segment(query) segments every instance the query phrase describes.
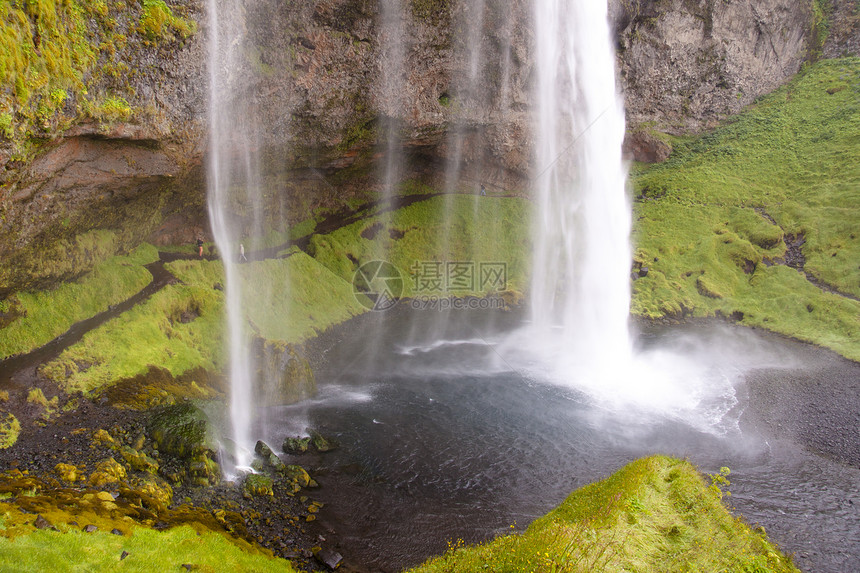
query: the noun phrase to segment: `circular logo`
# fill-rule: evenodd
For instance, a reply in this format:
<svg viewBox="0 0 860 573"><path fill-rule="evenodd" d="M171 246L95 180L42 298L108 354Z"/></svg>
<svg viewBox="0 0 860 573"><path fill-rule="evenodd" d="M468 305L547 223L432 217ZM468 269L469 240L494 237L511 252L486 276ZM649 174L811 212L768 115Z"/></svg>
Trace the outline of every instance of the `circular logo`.
<svg viewBox="0 0 860 573"><path fill-rule="evenodd" d="M352 281L354 295L357 301L371 311L384 311L394 307L399 301L404 289L404 280L398 268L392 264L386 261L375 260L361 265L355 273Z"/></svg>

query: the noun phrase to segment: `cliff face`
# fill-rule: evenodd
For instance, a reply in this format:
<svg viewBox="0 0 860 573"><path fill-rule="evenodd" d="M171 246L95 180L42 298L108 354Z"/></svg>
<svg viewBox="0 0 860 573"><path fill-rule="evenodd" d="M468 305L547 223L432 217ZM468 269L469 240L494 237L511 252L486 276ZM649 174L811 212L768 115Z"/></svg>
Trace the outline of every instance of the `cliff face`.
<svg viewBox="0 0 860 573"><path fill-rule="evenodd" d="M385 132L399 134L410 174L440 184L447 156L463 157L456 175L466 186L482 180L497 188L526 190L530 158L531 3L524 0L489 0L483 3L446 0L411 0L394 24L382 25L379 3L373 0L321 0L313 2L247 2L243 13L247 34L238 40L249 66L236 77L235 97L250 98L261 116L261 142L265 185L300 218L317 206L335 204L354 191L375 187ZM34 133L40 149L18 160L12 152L0 153L6 170L0 195L0 260L0 294L24 287L40 287L83 271L98 255L78 239L92 229L112 229L116 235L108 250L123 250L144 239L159 242L190 241L206 229L203 160L206 146L207 20L199 0L172 0L166 5L197 25L196 32L183 38L177 33L151 42L141 31L139 10L116 15L111 26L90 27L93 44L115 36L118 25L127 39L110 52L103 48L90 74L89 93L122 94L134 113L118 119L72 112L64 128ZM620 71L630 122L676 133L699 130L736 111L793 75L810 52L813 14L808 5L790 0L611 0L610 5L617 36ZM388 49L395 28L402 28L402 72ZM112 74L96 73L110 65L120 68ZM481 22L480 34L468 32L475 22Z"/></svg>
<svg viewBox="0 0 860 573"><path fill-rule="evenodd" d="M737 112L763 94L770 92L796 73L807 56L812 25L812 12L809 3L786 0L690 1L686 0L652 1L643 0L629 4L617 16L620 65L629 121L634 124L653 122L664 130L680 133L712 127L720 118Z"/></svg>

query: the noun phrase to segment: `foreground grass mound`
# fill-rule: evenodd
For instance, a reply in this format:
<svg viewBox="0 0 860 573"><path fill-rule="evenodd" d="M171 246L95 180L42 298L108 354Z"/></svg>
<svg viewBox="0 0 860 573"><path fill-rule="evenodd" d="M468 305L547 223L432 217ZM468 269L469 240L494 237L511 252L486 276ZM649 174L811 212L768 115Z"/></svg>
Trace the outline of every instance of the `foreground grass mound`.
<svg viewBox="0 0 860 573"><path fill-rule="evenodd" d="M157 250L151 245L143 244L127 256L115 256L97 265L94 269L75 282L65 283L53 291L19 292L0 302L0 360L18 354L25 353L45 344L68 330L74 323L89 318L130 297L148 284L153 278L143 266L158 259Z"/></svg>
<svg viewBox="0 0 860 573"><path fill-rule="evenodd" d="M96 572L137 571L184 571L183 565L189 565L188 570L216 572L221 571L275 572L290 573L294 570L288 561L256 552L242 550L219 533L207 532L198 534L190 525L159 532L144 528L135 528L130 535L115 535L105 531L86 533L77 529L63 526L64 531L40 530L10 538L0 535L0 572L43 571L68 571L72 570Z"/></svg>
<svg viewBox="0 0 860 573"><path fill-rule="evenodd" d="M789 84L756 103L730 123L703 137L677 143L671 159L634 176L636 265L648 267L648 275L634 282L633 313L653 318L667 316L733 316L743 324L762 327L828 347L854 360L860 360L860 289L860 179L860 58L823 61L808 67Z"/></svg>
<svg viewBox="0 0 860 573"><path fill-rule="evenodd" d="M588 485L572 493L559 507L533 523L524 533L504 536L482 545L465 548L457 544L445 554L413 570L421 573L491 571L498 573L531 571L578 572L604 571L609 572L635 571L640 572L748 571L760 573L793 572L799 571L764 537L730 515L721 502L722 493L716 485L708 485L689 463L661 456L655 456L635 461L603 481Z"/></svg>

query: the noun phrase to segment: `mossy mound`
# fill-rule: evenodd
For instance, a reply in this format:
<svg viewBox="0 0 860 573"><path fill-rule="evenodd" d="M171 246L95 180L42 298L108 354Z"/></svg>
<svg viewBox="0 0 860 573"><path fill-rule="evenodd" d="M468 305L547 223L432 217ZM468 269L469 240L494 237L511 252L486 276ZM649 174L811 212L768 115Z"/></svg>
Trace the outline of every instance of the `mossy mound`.
<svg viewBox="0 0 860 573"><path fill-rule="evenodd" d="M860 301L860 229L860 166L856 151L860 142L860 58L847 58L811 64L789 84L757 102L738 117L712 133L688 140L677 139L669 161L649 168L638 167L632 181L636 190L635 217L636 266L648 266L648 274L634 282L633 312L646 317L733 316L743 324L765 328L828 347L851 359L860 360Z"/></svg>
<svg viewBox="0 0 860 573"><path fill-rule="evenodd" d="M11 447L16 443L21 430L20 423L16 417L11 413L0 411L0 449L5 449Z"/></svg>
<svg viewBox="0 0 860 573"><path fill-rule="evenodd" d="M556 509L536 521L523 533L506 535L482 545L467 548L456 542L449 552L413 570L417 572L460 572L490 570L499 572L542 571L590 572L655 571L724 571L797 572L791 561L763 536L729 514L721 502L722 493L716 485L708 485L689 463L660 456L635 461L605 480L586 486L573 493Z"/></svg>
<svg viewBox="0 0 860 573"><path fill-rule="evenodd" d="M184 403L158 409L149 419L147 426L147 434L157 445L159 451L174 456L187 459L209 448L207 434L209 422L204 412L192 404L188 403Z"/></svg>

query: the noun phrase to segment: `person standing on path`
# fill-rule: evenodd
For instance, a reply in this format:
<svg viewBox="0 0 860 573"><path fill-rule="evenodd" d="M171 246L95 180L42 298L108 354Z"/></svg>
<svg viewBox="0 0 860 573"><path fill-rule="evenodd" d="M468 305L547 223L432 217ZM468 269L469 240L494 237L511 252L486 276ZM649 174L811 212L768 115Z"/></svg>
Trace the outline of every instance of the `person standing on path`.
<svg viewBox="0 0 860 573"><path fill-rule="evenodd" d="M243 243L240 243L240 261L244 261L247 262L247 259L245 255L245 251Z"/></svg>
<svg viewBox="0 0 860 573"><path fill-rule="evenodd" d="M201 259L203 256L203 251L204 243L202 238L198 237L197 241L196 245L197 244L199 256Z"/></svg>

